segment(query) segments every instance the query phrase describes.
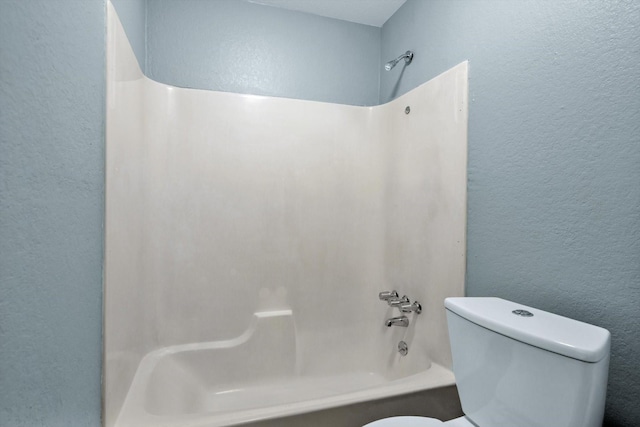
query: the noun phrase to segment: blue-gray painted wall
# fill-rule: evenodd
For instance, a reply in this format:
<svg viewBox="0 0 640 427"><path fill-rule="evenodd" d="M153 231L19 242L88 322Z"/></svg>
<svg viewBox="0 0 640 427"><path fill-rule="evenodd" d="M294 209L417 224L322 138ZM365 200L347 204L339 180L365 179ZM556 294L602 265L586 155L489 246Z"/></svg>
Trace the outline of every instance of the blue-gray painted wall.
<svg viewBox="0 0 640 427"><path fill-rule="evenodd" d="M102 255L103 222L105 64L104 57L105 0L0 0L0 425L6 427L98 427L100 420Z"/></svg>
<svg viewBox="0 0 640 427"><path fill-rule="evenodd" d="M198 0L154 0L147 3L147 75L154 80L176 86L314 100L356 105L376 105L378 100L380 28L358 24L235 0L202 1Z"/></svg>
<svg viewBox="0 0 640 427"><path fill-rule="evenodd" d="M378 101L380 40L380 28L343 21L236 0L203 1L199 0L112 0L143 72L155 80L176 86L331 102L356 105L376 105Z"/></svg>
<svg viewBox="0 0 640 427"><path fill-rule="evenodd" d="M403 71L395 69L381 76L381 102L392 99L462 61L470 60L470 83L467 292L469 296L499 296L602 326L612 332L612 353L606 417L607 426L640 426L640 177L640 2L608 0L505 1L409 0L382 28L382 59L392 58L410 48L416 52L414 62Z"/></svg>
<svg viewBox="0 0 640 427"><path fill-rule="evenodd" d="M469 146L469 256L467 286L469 295L497 295L608 327L614 336L607 418L609 426L635 426L639 420L639 372L640 224L639 57L639 3L632 1L508 1L410 0L380 31L376 67L410 48L417 52L412 66L379 75L367 95L360 89L342 95L343 84L326 85L332 71L314 74L314 81L288 70L293 85L262 83L272 95L339 102L368 105L394 98L465 59L471 60ZM0 0L0 426L98 426L100 414L101 281L103 202L104 0ZM143 68L149 34L140 7L146 0L116 0L115 4ZM231 87L207 87L205 73L185 81L172 81L183 57L172 56L164 66L174 66L165 83L230 91ZM223 73L260 73L249 61ZM304 89L301 83L322 87L329 95ZM300 59L288 66L306 72ZM205 48L187 58L196 61ZM243 92L252 86L236 82ZM356 82L362 75L347 73ZM160 43L153 49L161 56Z"/></svg>

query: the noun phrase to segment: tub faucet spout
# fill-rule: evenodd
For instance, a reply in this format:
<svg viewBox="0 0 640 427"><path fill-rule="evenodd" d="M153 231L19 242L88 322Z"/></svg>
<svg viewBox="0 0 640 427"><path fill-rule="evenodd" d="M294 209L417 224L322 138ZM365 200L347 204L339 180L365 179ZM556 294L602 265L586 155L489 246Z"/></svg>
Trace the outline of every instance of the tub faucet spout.
<svg viewBox="0 0 640 427"><path fill-rule="evenodd" d="M396 317L388 319L384 324L388 327L395 326L408 327L409 323L409 319L405 316L398 316L400 317Z"/></svg>

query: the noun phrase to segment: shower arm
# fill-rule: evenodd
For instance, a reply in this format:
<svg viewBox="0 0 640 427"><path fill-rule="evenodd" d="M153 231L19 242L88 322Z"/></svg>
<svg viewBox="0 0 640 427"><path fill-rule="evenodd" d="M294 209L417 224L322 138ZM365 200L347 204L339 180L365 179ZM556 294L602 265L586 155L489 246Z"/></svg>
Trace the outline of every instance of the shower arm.
<svg viewBox="0 0 640 427"><path fill-rule="evenodd" d="M405 64L410 64L413 58L414 54L413 52L409 50L395 59L386 63L385 66L385 70L389 71L396 66L399 61L403 59L405 60Z"/></svg>

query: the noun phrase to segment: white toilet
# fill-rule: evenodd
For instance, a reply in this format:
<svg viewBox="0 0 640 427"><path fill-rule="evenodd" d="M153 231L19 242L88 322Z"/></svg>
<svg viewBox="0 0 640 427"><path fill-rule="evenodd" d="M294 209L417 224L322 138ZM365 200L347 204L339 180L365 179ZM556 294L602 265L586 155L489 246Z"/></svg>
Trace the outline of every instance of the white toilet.
<svg viewBox="0 0 640 427"><path fill-rule="evenodd" d="M405 416L388 418L369 423L366 427L602 427L608 372L610 344L610 333L605 329L497 298L446 298L445 304L453 361L453 367L464 416L445 422L430 418Z"/></svg>

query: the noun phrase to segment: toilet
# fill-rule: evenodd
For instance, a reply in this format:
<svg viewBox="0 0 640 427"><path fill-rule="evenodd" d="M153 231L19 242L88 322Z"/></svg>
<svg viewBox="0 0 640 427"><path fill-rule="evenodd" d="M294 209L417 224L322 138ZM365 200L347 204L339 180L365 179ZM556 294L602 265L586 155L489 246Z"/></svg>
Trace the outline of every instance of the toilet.
<svg viewBox="0 0 640 427"><path fill-rule="evenodd" d="M370 423L364 427L602 427L608 372L610 345L610 333L605 329L498 298L446 298L445 305L453 362L453 368L464 416L445 422L431 418L408 416L390 417Z"/></svg>

